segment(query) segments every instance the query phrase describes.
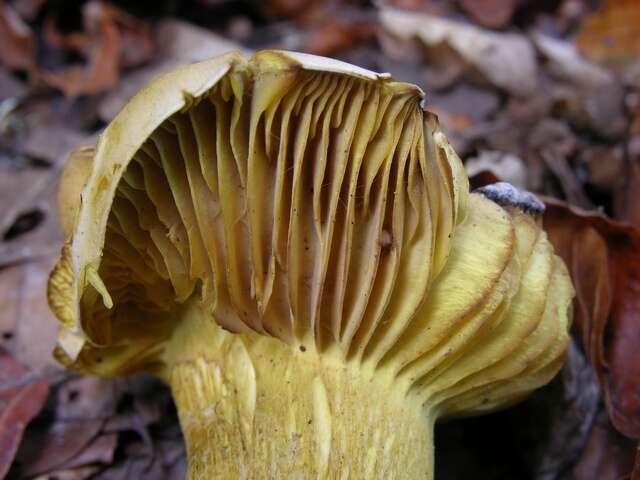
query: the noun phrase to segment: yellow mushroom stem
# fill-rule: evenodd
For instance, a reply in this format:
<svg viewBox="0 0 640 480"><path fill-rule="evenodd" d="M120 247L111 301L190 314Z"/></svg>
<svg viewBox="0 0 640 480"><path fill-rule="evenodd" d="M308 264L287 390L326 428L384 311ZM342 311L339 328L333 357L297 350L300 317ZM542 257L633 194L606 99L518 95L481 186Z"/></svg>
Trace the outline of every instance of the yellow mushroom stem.
<svg viewBox="0 0 640 480"><path fill-rule="evenodd" d="M173 392L188 450L189 479L239 479L384 478L431 479L433 475L433 455L432 432L434 418L416 397L409 398L387 378L364 372L354 364L345 364L338 353L317 352L313 345L299 345L295 350L278 340L255 335L241 337L222 331L196 303L185 306L181 327L175 334L179 351L167 353L175 362L167 374L167 380Z"/></svg>

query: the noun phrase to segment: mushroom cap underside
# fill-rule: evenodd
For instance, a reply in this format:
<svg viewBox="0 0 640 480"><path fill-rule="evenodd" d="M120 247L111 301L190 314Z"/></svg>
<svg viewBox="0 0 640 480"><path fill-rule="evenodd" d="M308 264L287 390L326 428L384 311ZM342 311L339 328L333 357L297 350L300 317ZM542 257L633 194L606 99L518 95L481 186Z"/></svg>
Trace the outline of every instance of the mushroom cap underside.
<svg viewBox="0 0 640 480"><path fill-rule="evenodd" d="M566 271L534 217L514 207L503 207L479 194L468 194L468 182L462 164L438 126L436 117L423 111L421 89L338 61L290 52L264 51L246 61L238 52L175 70L149 84L128 103L99 138L81 197L77 198L79 174L69 176L60 199L78 198L73 230L49 282L49 303L63 326L57 352L60 361L77 369L107 375L160 368L168 362L166 345L173 341L185 305L196 302L204 314L221 327L218 334L273 340L293 349L302 344L368 371L387 375L413 395L436 399L448 415L491 409L517 399L548 380L559 368L568 339L572 287Z"/></svg>

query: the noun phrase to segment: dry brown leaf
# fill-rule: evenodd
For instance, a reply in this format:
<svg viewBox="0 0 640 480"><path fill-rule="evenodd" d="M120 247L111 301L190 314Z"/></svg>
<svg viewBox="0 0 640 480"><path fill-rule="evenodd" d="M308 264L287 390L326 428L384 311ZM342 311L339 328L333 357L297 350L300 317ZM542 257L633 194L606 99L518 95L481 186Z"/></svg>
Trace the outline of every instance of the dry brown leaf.
<svg viewBox="0 0 640 480"><path fill-rule="evenodd" d="M302 49L306 52L319 55L328 56L339 54L341 52L356 47L365 42L374 38L377 29L374 23L354 21L337 18L333 18L325 22L307 36L304 42Z"/></svg>
<svg viewBox="0 0 640 480"><path fill-rule="evenodd" d="M111 433L101 434L103 427L108 419L114 414L118 397L113 382L91 377L80 377L66 382L57 390L54 415L55 421L46 428L37 430L26 436L16 459L22 464L21 473L26 476L42 474L56 470L65 470L93 463L110 464L117 442L117 434Z"/></svg>
<svg viewBox="0 0 640 480"><path fill-rule="evenodd" d="M10 468L19 445L25 428L29 421L35 417L41 409L48 394L48 384L46 379L28 383L19 387L11 388L4 388L3 384L17 380L27 374L26 370L7 352L0 348L0 478L4 478Z"/></svg>
<svg viewBox="0 0 640 480"><path fill-rule="evenodd" d="M109 465L113 463L114 455L118 440L118 436L116 433L102 434L94 439L82 450L71 458L59 468L66 470L75 469L96 464Z"/></svg>
<svg viewBox="0 0 640 480"><path fill-rule="evenodd" d="M316 7L319 2L316 0L271 0L267 2L267 9L271 15L282 17L295 17L302 14L307 10Z"/></svg>
<svg viewBox="0 0 640 480"><path fill-rule="evenodd" d="M616 218L640 227L640 90L627 93L625 100L625 111L627 118L627 137L618 155L622 158L623 163L617 183L617 187L614 191L614 210Z"/></svg>
<svg viewBox="0 0 640 480"><path fill-rule="evenodd" d="M623 221L627 221L637 227L640 227L640 156L635 156L629 159L624 169L624 174L620 180L619 188L615 192L615 213L616 217Z"/></svg>
<svg viewBox="0 0 640 480"><path fill-rule="evenodd" d="M580 55L575 46L567 41L551 37L535 31L531 36L535 45L543 56L548 60L547 69L555 76L572 84L590 89L605 88L611 84L614 80L613 75L607 70L599 66L592 63Z"/></svg>
<svg viewBox="0 0 640 480"><path fill-rule="evenodd" d="M88 34L83 31L77 32L63 33L58 30L56 26L56 18L49 16L44 19L42 27L42 31L44 39L48 45L56 49L66 49L75 51L79 53L86 53L90 49L91 40Z"/></svg>
<svg viewBox="0 0 640 480"><path fill-rule="evenodd" d="M0 266L46 257L59 253L62 235L57 216L56 203L56 194L59 175L64 160L71 151L77 147L95 142L94 136L87 136L59 125L51 124L45 126L39 125L24 133L19 152L28 158L36 158L51 166L35 166L28 163L21 168L0 166Z"/></svg>
<svg viewBox="0 0 640 480"><path fill-rule="evenodd" d="M79 377L66 382L56 391L56 419L64 421L97 418L108 418L114 414L120 394L117 390L113 381L94 377Z"/></svg>
<svg viewBox="0 0 640 480"><path fill-rule="evenodd" d="M501 28L506 26L511 19L519 3L519 0L459 0L460 6L472 17L474 21L483 26L491 28Z"/></svg>
<svg viewBox="0 0 640 480"><path fill-rule="evenodd" d="M428 13L432 15L445 16L452 14L455 6L453 1L448 0L388 0L386 3L391 6L405 10Z"/></svg>
<svg viewBox="0 0 640 480"><path fill-rule="evenodd" d="M16 461L23 475L30 477L57 469L63 468L91 444L101 430L104 420L99 418L90 418L72 421L56 421L49 429L26 436L20 448Z"/></svg>
<svg viewBox="0 0 640 480"><path fill-rule="evenodd" d="M430 109L435 106L447 111L465 114L476 122L480 122L484 121L498 110L500 106L500 99L498 94L492 89L486 89L480 88L466 82L457 82L453 87L441 92L429 92L428 99L429 102L428 107Z"/></svg>
<svg viewBox="0 0 640 480"><path fill-rule="evenodd" d="M0 175L6 175L5 179L0 179L0 187L9 184L13 179L17 182L4 190L8 194L15 192L15 196L4 195L0 194L0 199L7 199L0 211L0 267L26 261L54 256L59 252L59 247L62 236L55 207L55 194L58 176L57 172L47 171L32 175L27 174L34 172L25 171L17 175L8 175L0 169ZM31 180L35 183L24 183Z"/></svg>
<svg viewBox="0 0 640 480"><path fill-rule="evenodd" d="M584 53L588 57L595 61L613 65L636 60L640 55L640 3L636 0L607 0L602 9L594 13L583 22L581 30L577 38L577 45Z"/></svg>
<svg viewBox="0 0 640 480"><path fill-rule="evenodd" d="M565 155L558 154L551 149L541 149L538 153L546 166L558 180L561 186L565 196L572 204L587 209L593 209L594 205L584 191L581 183L577 177L575 172L571 167Z"/></svg>
<svg viewBox="0 0 640 480"><path fill-rule="evenodd" d="M26 93L27 89L26 85L21 82L12 76L9 71L0 68L0 102L9 98L17 98L21 97ZM2 123L3 123L0 119L0 129L3 129Z"/></svg>
<svg viewBox="0 0 640 480"><path fill-rule="evenodd" d="M17 12L24 18L30 21L36 19L37 16L46 2L48 0L14 0L12 5Z"/></svg>
<svg viewBox="0 0 640 480"><path fill-rule="evenodd" d="M380 21L388 33L403 40L420 39L427 49L440 48L444 45L456 51L464 60L472 73L477 73L488 82L516 95L530 95L536 92L538 71L535 52L529 40L524 36L513 33L498 33L467 24L426 14L405 11L383 5L380 9Z"/></svg>
<svg viewBox="0 0 640 480"><path fill-rule="evenodd" d="M121 37L117 27L110 19L104 18L99 23L99 27L88 55L88 61L86 66L72 66L60 73L42 72L42 78L49 85L59 89L67 95L72 97L84 94L93 94L108 90L117 83L119 76L119 70L121 43Z"/></svg>
<svg viewBox="0 0 640 480"><path fill-rule="evenodd" d="M0 63L11 69L17 69L31 71L35 66L35 59L36 47L34 38L31 29L24 23L20 17L10 5L6 4L4 0L0 0Z"/></svg>
<svg viewBox="0 0 640 480"><path fill-rule="evenodd" d="M56 470L49 473L38 477L34 480L85 480L93 477L101 468L97 466L85 466L80 468Z"/></svg>
<svg viewBox="0 0 640 480"><path fill-rule="evenodd" d="M474 157L467 159L465 163L465 167L470 177L485 171L489 171L496 176L520 189L527 189L527 170L522 159L515 155L503 152L488 150L482 150Z"/></svg>
<svg viewBox="0 0 640 480"><path fill-rule="evenodd" d="M251 51L221 36L189 23L174 19L160 21L155 31L155 42L158 46L157 61L147 66L142 67L125 75L120 83L114 88L109 91L99 106L99 115L105 121L110 121L130 98L134 94L152 79L182 64L200 61L225 53L232 50L237 50L249 56Z"/></svg>
<svg viewBox="0 0 640 480"><path fill-rule="evenodd" d="M58 328L49 309L44 295L49 273L55 261L55 256L47 259L24 263L6 268L0 270L0 326L3 339L2 345L10 351L18 360L37 372L44 372L53 368L59 368L51 354L56 342Z"/></svg>
<svg viewBox="0 0 640 480"><path fill-rule="evenodd" d="M469 116L463 113L453 112L445 110L435 105L431 105L428 110L437 115L443 130L447 132L448 138L451 143L457 152L463 152L467 150L467 141L465 133L467 132L474 123L474 120Z"/></svg>
<svg viewBox="0 0 640 480"><path fill-rule="evenodd" d="M628 478L633 465L634 447L633 442L621 435L613 429L605 413L597 419L592 428L586 445L580 459L574 467L572 478L576 480L619 480Z"/></svg>
<svg viewBox="0 0 640 480"><path fill-rule="evenodd" d="M586 353L596 372L600 384L604 391L609 414L615 427L627 437L640 439L640 350L637 343L640 338L640 230L629 225L616 222L599 213L587 212L559 201L548 199L544 225L552 242L569 267L577 293L575 315L576 322L581 332Z"/></svg>
<svg viewBox="0 0 640 480"><path fill-rule="evenodd" d="M166 478L166 473L159 458L154 458L134 456L129 456L126 460L103 472L95 477L96 480L125 480L129 479L144 480L154 480Z"/></svg>
<svg viewBox="0 0 640 480"><path fill-rule="evenodd" d="M622 148L618 147L613 148L601 145L594 145L582 151L582 160L586 166L588 182L597 188L606 192L613 192L619 189L623 185L624 173L624 162Z"/></svg>
<svg viewBox="0 0 640 480"><path fill-rule="evenodd" d="M92 0L83 7L84 32L63 35L56 31L52 19L45 23L45 37L54 47L75 50L87 58L86 66L70 66L61 73L41 72L41 76L45 83L59 89L69 96L89 95L107 91L118 83L120 68L137 65L145 62L152 56L154 49L153 37L147 25L113 6L98 0Z"/></svg>

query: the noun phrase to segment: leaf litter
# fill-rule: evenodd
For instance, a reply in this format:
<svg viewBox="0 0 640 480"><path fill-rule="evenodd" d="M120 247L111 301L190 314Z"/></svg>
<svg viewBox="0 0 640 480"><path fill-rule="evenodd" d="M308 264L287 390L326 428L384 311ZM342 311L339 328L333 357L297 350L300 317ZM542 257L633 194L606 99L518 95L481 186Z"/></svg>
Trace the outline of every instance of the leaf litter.
<svg viewBox="0 0 640 480"><path fill-rule="evenodd" d="M566 260L576 286L574 342L561 375L517 408L461 423L451 422L436 426L436 448L441 450L436 478L588 480L640 477L640 378L638 344L640 331L640 62L638 19L640 8L635 0L533 2L529 0L417 0L302 2L298 0L271 0L254 5L247 2L194 0L154 7L90 0L67 10L51 0L0 1L0 443L0 477L69 479L184 478L185 454L177 417L167 387L147 377L110 381L79 377L61 370L50 360L56 332L42 295L47 272L61 242L54 195L62 161L73 147L95 143L95 137L135 91L152 78L180 64L202 60L235 48L246 53L262 48L285 48L329 55L375 70L391 72L397 79L417 83L427 92L427 107L435 111L478 186L502 179L543 196L548 207L543 221L558 252Z"/></svg>

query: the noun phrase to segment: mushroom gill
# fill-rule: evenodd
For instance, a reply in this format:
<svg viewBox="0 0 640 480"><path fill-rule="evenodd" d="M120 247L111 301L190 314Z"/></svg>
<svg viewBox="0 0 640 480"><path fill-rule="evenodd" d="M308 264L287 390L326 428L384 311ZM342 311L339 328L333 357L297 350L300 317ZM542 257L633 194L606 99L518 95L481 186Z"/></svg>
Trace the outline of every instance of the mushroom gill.
<svg viewBox="0 0 640 480"><path fill-rule="evenodd" d="M49 284L49 303L63 325L56 354L62 363L81 372L107 376L149 371L164 379L172 388L188 446L189 478L433 478L432 427L437 418L482 413L513 403L550 380L560 367L567 344L573 290L563 262L556 257L535 216L514 202L494 202L488 194L468 193L467 175L433 115L422 111L422 92L416 87L338 61L302 54L265 50L248 60L235 53L178 69L151 83L130 101L99 138L89 171L79 180L76 168L65 176L59 202L73 212L74 227ZM79 200L78 185L87 181Z"/></svg>

